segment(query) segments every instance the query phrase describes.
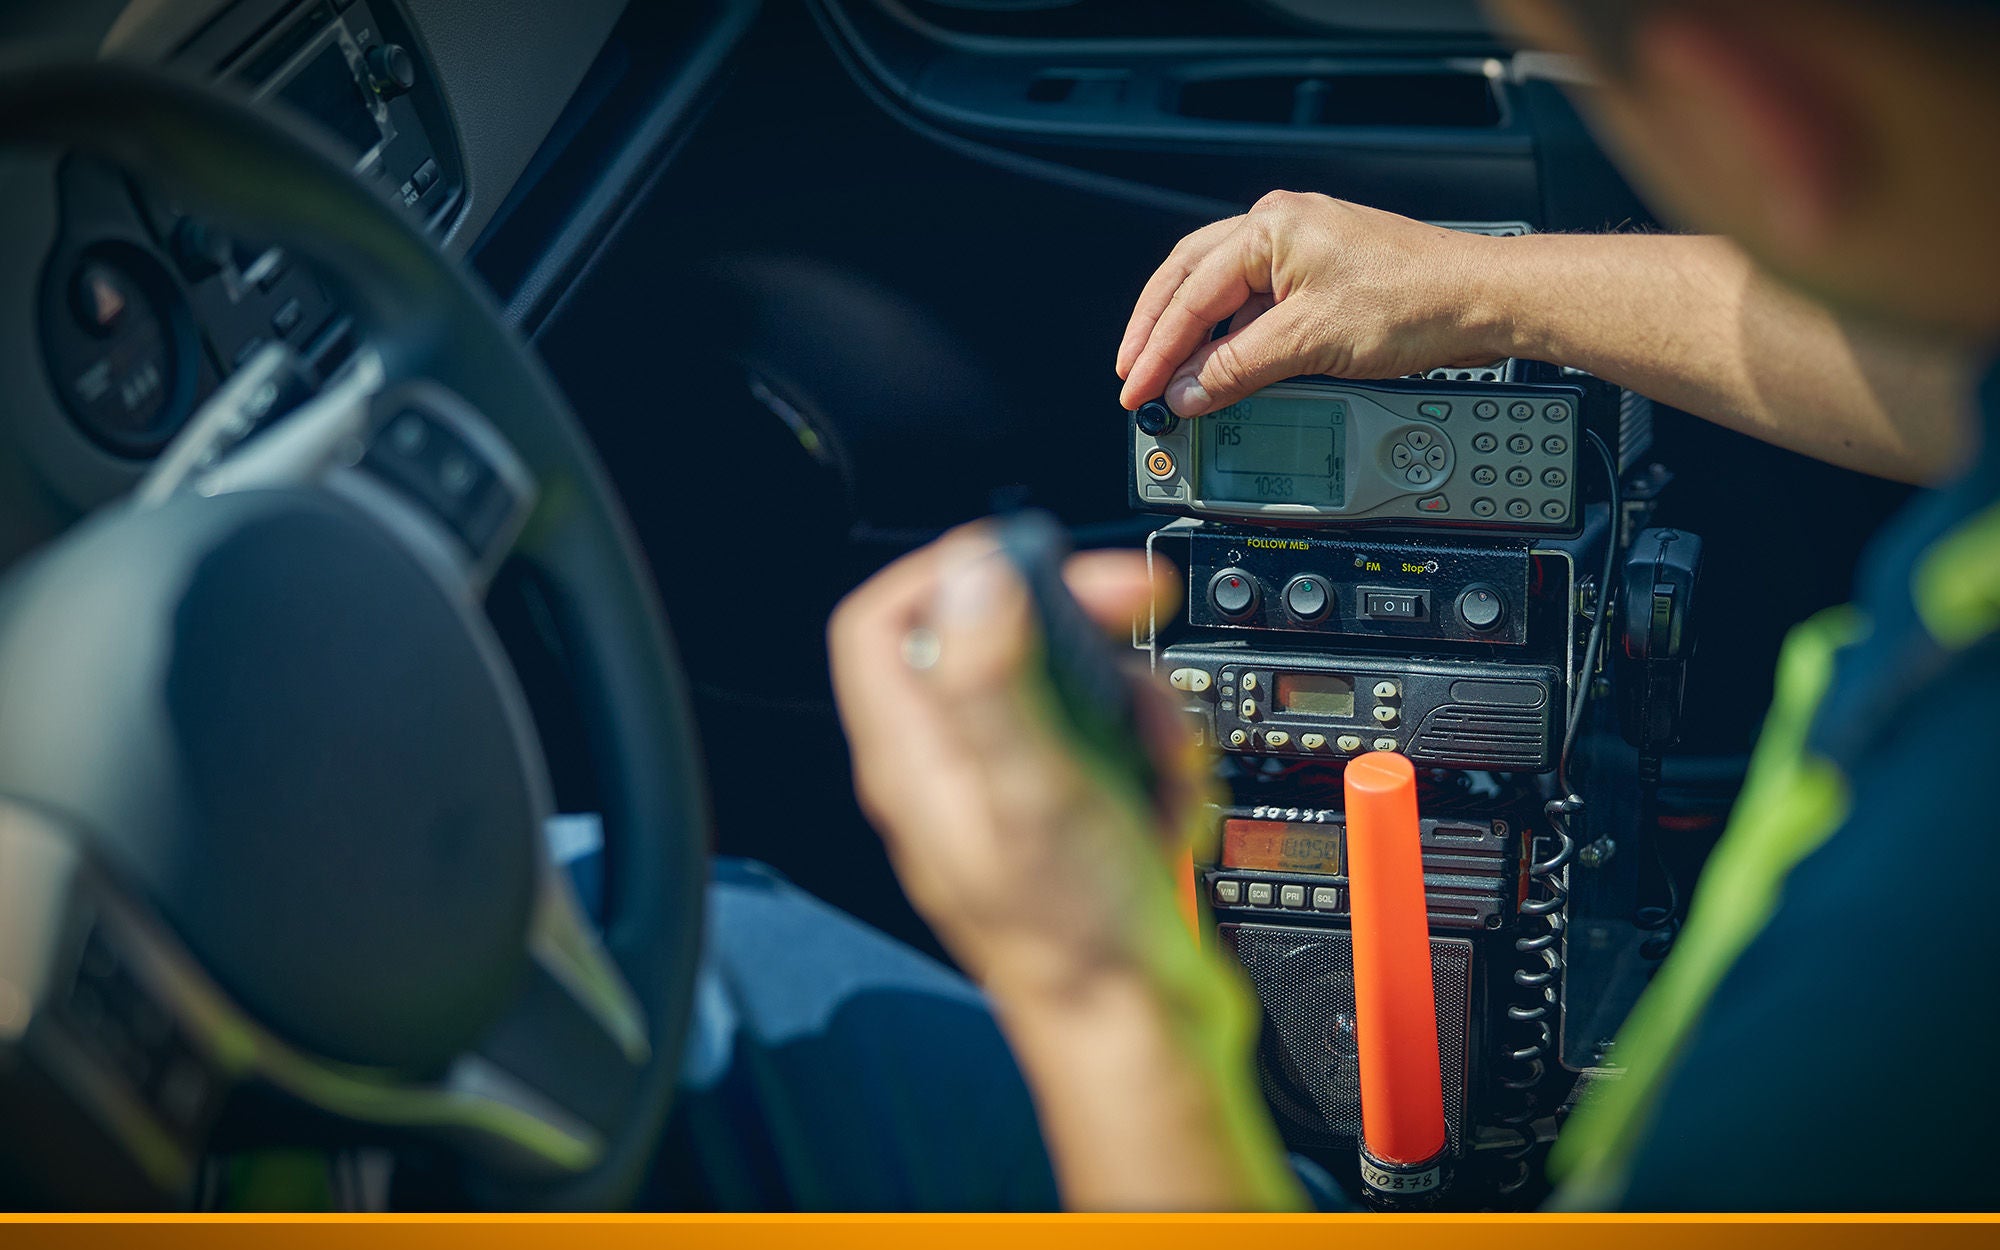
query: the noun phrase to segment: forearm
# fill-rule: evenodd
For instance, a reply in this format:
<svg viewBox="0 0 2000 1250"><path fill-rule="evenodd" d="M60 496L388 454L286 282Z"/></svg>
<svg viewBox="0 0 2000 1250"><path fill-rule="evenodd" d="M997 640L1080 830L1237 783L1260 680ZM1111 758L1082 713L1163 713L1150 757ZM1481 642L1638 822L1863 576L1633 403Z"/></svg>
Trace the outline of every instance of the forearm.
<svg viewBox="0 0 2000 1250"><path fill-rule="evenodd" d="M1189 948L1189 961L1175 973L1100 977L1053 998L1041 990L989 983L1002 1021L1035 1099L1066 1207L1074 1210L1303 1210L1308 1204L1255 1087L1252 1050L1258 1025L1249 993L1210 956L1195 956Z"/></svg>
<svg viewBox="0 0 2000 1250"><path fill-rule="evenodd" d="M1495 240L1485 251L1475 301L1500 353L1576 367L1727 427L1825 461L1877 475L1920 482L1947 476L1962 459L1962 408L1969 392L1971 362L1958 348L1897 340L1884 332L1858 328L1760 272L1736 246L1717 238L1655 235L1547 235Z"/></svg>

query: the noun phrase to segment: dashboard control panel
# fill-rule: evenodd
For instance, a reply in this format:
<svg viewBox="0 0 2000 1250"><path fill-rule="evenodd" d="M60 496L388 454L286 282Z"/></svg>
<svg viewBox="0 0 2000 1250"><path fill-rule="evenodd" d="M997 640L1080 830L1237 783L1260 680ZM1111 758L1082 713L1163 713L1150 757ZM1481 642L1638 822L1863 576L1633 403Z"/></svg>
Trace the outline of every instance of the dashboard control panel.
<svg viewBox="0 0 2000 1250"><path fill-rule="evenodd" d="M1188 617L1191 625L1334 636L1468 642L1519 647L1527 642L1527 602L1532 562L1527 545L1519 541L1481 544L1360 540L1299 531L1263 531L1205 526L1192 536L1188 562Z"/></svg>

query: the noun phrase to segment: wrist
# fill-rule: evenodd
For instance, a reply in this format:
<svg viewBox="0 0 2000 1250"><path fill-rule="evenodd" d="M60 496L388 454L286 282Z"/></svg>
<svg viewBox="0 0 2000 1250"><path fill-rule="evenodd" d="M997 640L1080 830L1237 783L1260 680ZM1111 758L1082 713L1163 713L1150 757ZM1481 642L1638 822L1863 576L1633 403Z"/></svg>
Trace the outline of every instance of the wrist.
<svg viewBox="0 0 2000 1250"><path fill-rule="evenodd" d="M1487 361L1517 357L1542 360L1532 342L1531 320L1527 315L1529 284L1523 280L1526 237L1468 235L1466 255L1461 274L1459 302L1460 332L1463 342L1477 346L1479 356Z"/></svg>

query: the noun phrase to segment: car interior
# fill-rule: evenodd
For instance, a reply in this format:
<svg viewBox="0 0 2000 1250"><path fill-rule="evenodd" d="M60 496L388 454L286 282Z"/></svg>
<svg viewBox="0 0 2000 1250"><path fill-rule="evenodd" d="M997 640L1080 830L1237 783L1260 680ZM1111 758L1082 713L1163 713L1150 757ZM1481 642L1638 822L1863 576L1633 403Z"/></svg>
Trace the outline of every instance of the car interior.
<svg viewBox="0 0 2000 1250"><path fill-rule="evenodd" d="M1287 734L1230 702L1264 684L1330 724L1376 702L1367 739L1418 761L1456 1206L1528 1210L1548 1194L1541 1164L1570 1107L1617 1062L1608 1041L1661 956L1741 781L1785 630L1846 596L1859 549L1910 488L1823 465L1536 361L1402 380L1403 461L1510 403L1577 418L1529 524L1453 517L1298 538L1180 493L1172 417L1120 409L1112 357L1136 292L1178 238L1279 188L1323 193L1453 227L1500 233L1659 230L1577 116L1554 58L1512 51L1468 0L182 0L15 0L0 19L0 925L0 1207L212 1207L232 1157L281 1145L336 1159L337 1201L356 1208L629 1207L671 1106L693 974L706 855L748 856L903 943L949 958L905 901L857 799L828 679L827 616L868 575L959 523L1028 508L1053 514L1074 546L1148 550L1188 576L1188 607L1132 640L1228 760L1222 851L1199 865L1206 938L1235 953L1264 1007L1261 1084L1287 1142L1360 1191L1341 855L1291 835L1338 822L1334 731Z"/></svg>

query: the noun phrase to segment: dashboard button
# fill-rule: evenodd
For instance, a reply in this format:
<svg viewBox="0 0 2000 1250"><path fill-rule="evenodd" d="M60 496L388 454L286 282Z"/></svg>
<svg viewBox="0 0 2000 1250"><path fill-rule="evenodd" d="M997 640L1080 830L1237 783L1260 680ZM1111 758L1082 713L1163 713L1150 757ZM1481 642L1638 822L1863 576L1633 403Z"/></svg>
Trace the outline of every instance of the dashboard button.
<svg viewBox="0 0 2000 1250"><path fill-rule="evenodd" d="M1281 730L1272 730L1265 733L1263 737L1264 745L1269 748L1276 749L1281 749L1289 745L1291 741L1289 732Z"/></svg>
<svg viewBox="0 0 2000 1250"><path fill-rule="evenodd" d="M1284 596L1286 607L1293 617L1303 622L1316 622L1327 615L1332 601L1330 586L1321 578L1314 575L1301 575L1293 579L1286 587Z"/></svg>
<svg viewBox="0 0 2000 1250"><path fill-rule="evenodd" d="M1377 751L1395 751L1398 746L1398 740L1393 737L1376 737L1372 745L1373 749Z"/></svg>
<svg viewBox="0 0 2000 1250"><path fill-rule="evenodd" d="M1457 600L1457 612L1460 618L1468 627L1483 632L1493 629L1500 623L1505 614L1505 601L1493 588L1476 585L1466 589Z"/></svg>
<svg viewBox="0 0 2000 1250"><path fill-rule="evenodd" d="M1175 689L1187 692L1198 693L1207 691L1211 685L1211 674L1206 670L1197 668L1185 667L1173 670L1169 677L1170 685Z"/></svg>
<svg viewBox="0 0 2000 1250"><path fill-rule="evenodd" d="M1418 410L1421 415L1436 421L1444 421L1448 419L1452 408L1449 403L1441 401L1426 401L1419 404Z"/></svg>
<svg viewBox="0 0 2000 1250"><path fill-rule="evenodd" d="M1210 580L1208 594L1211 604L1217 612L1227 620L1238 621L1246 619L1255 612L1259 598L1256 581L1241 569L1226 568L1217 572Z"/></svg>
<svg viewBox="0 0 2000 1250"><path fill-rule="evenodd" d="M1419 499L1416 504L1417 509L1422 512L1440 514L1449 512L1450 508L1449 501L1445 495L1439 494Z"/></svg>
<svg viewBox="0 0 2000 1250"><path fill-rule="evenodd" d="M1473 411L1476 418L1483 421L1496 419L1499 414L1499 406L1492 400L1482 400L1475 404Z"/></svg>
<svg viewBox="0 0 2000 1250"><path fill-rule="evenodd" d="M1272 902L1273 888L1270 883L1257 882L1248 884L1246 894L1248 904L1252 906L1270 906Z"/></svg>
<svg viewBox="0 0 2000 1250"><path fill-rule="evenodd" d="M1306 906L1306 891L1303 885L1282 885L1279 891L1279 899L1281 906L1288 908L1302 908Z"/></svg>
<svg viewBox="0 0 2000 1250"><path fill-rule="evenodd" d="M1508 412L1511 419L1518 421L1527 421L1535 414L1532 405L1524 401L1516 401L1510 405Z"/></svg>
<svg viewBox="0 0 2000 1250"><path fill-rule="evenodd" d="M1240 903L1242 896L1242 883L1234 880L1215 881L1213 888L1213 897L1217 905L1233 906Z"/></svg>
<svg viewBox="0 0 2000 1250"><path fill-rule="evenodd" d="M1350 753L1360 751L1364 742L1359 735L1348 734L1339 736L1336 741L1336 746L1340 751Z"/></svg>
<svg viewBox="0 0 2000 1250"><path fill-rule="evenodd" d="M1172 454L1164 448L1155 448L1146 455L1144 463L1149 474L1157 479L1163 480L1174 476L1176 469L1176 461Z"/></svg>

